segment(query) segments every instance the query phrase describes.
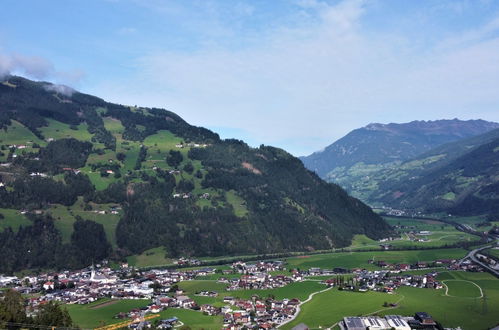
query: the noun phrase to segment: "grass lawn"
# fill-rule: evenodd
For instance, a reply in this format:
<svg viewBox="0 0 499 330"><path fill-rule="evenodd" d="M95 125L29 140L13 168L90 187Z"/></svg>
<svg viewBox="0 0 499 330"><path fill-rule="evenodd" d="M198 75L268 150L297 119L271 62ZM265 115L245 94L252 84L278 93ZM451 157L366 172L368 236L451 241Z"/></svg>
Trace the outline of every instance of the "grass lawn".
<svg viewBox="0 0 499 330"><path fill-rule="evenodd" d="M491 248L484 251L484 252L488 254L497 258L499 258L499 248ZM1 214L1 210L0 212Z"/></svg>
<svg viewBox="0 0 499 330"><path fill-rule="evenodd" d="M481 293L478 287L471 282L463 280L446 280L442 282L448 287L448 295L451 296L456 297L477 298L481 297Z"/></svg>
<svg viewBox="0 0 499 330"><path fill-rule="evenodd" d="M402 239L389 242L390 244L396 247L408 247L412 246L423 247L438 247L452 244L463 241L472 241L480 239L477 236L459 231L452 225L432 220L392 217L383 217L391 226L404 226L404 228L399 228L398 231L401 235ZM406 234L412 231L416 232L423 231L430 231L431 235L416 235L417 238L423 238L428 241L418 242L409 240L409 236Z"/></svg>
<svg viewBox="0 0 499 330"><path fill-rule="evenodd" d="M145 251L139 255L133 255L128 257L127 260L130 266L141 267L159 266L162 265L172 264L172 260L166 257L166 251L164 247L153 248Z"/></svg>
<svg viewBox="0 0 499 330"><path fill-rule="evenodd" d="M46 139L50 138L57 139L74 138L81 141L90 141L93 135L88 132L88 127L86 123L83 123L77 126L77 130L70 129L70 125L51 119L46 119L49 124L47 127L42 127L39 129L43 135Z"/></svg>
<svg viewBox="0 0 499 330"><path fill-rule="evenodd" d="M283 326L283 329L290 329L299 324L304 323L310 328L314 328L330 326L338 322L345 316L356 316L374 312L383 309L384 302L393 303L402 298L399 294L389 295L385 293L371 292L362 293L354 292L340 291L335 288L319 294L315 295L312 300L301 307L301 312L295 320Z"/></svg>
<svg viewBox="0 0 499 330"><path fill-rule="evenodd" d="M72 319L79 327L86 328L94 328L99 326L121 322L122 320L112 318L119 312L127 312L135 308L139 308L149 304L151 300L119 300L111 304L103 306L99 308L95 308L95 306L107 301L104 299L91 304L83 305L65 305Z"/></svg>
<svg viewBox="0 0 499 330"><path fill-rule="evenodd" d="M160 313L162 319L166 319L176 317L182 322L187 325L192 329L203 329L210 330L221 329L223 320L222 316L209 316L205 315L199 311L190 310L173 308L168 308L168 309Z"/></svg>
<svg viewBox="0 0 499 330"><path fill-rule="evenodd" d="M454 249L411 250L407 251L382 251L360 252L346 252L322 254L306 256L287 258L288 268L293 268L308 269L312 267L319 267L329 269L336 267L356 268L359 267L369 269L378 269L378 267L367 262L373 259L376 261L382 260L388 263L414 263L418 261L433 261L437 259L452 258L461 258L466 254L466 250L456 248Z"/></svg>
<svg viewBox="0 0 499 330"><path fill-rule="evenodd" d="M487 329L497 324L497 307L499 303L499 281L489 274L485 273L443 272L445 278L453 277L456 284L453 288L454 292L469 296L465 297L452 297L444 295L445 289L436 290L407 287L401 287L393 295L372 292L362 293L339 291L335 289L316 295L310 302L303 305L301 313L293 322L283 327L285 329L290 329L294 326L303 322L311 328L330 326L338 322L345 316L355 316L376 312L380 315L397 314L410 316L419 311L426 311L446 327L455 327L460 326L464 329ZM471 283L462 281L455 281L459 279L473 282L481 287L488 299L485 305L483 299L469 297L480 291ZM390 303L399 301L399 306L392 309L384 309L382 306L385 301ZM445 283L451 283L451 279Z"/></svg>
<svg viewBox="0 0 499 330"><path fill-rule="evenodd" d="M69 242L73 231L73 225L76 220L75 216L79 215L84 219L93 221L102 224L108 240L115 249L116 247L116 228L120 218L120 214L110 214L109 211L110 204L97 204L91 203L93 210L91 211L87 211L83 210L83 203L80 197L77 202L72 206L68 207L58 204L52 205L48 211L54 219L56 228L61 232L62 238L64 243ZM107 211L107 214L100 214L93 211L102 211Z"/></svg>
<svg viewBox="0 0 499 330"><path fill-rule="evenodd" d="M9 209L0 208L0 213L5 217L2 219L0 219L0 233L6 228L11 227L13 231L17 232L20 226L30 226L32 223L25 215L21 214L19 210Z"/></svg>
<svg viewBox="0 0 499 330"><path fill-rule="evenodd" d="M297 298L301 300L306 300L311 293L319 291L325 288L325 286L317 281L305 281L292 283L284 287L274 289L262 290L244 290L226 291L227 284L223 283L218 283L212 280L193 280L191 281L184 281L179 283L179 288L185 290L186 294L195 299L205 297L197 297L193 294L199 291L214 291L218 292L219 296L215 298L211 298L210 301L214 303L220 303L223 301L223 297L228 296L244 299L250 299L254 294L264 298L268 297L270 295L275 296L276 299L291 298Z"/></svg>
<svg viewBox="0 0 499 330"><path fill-rule="evenodd" d="M237 195L235 191L231 190L226 192L226 196L227 202L233 206L234 210L234 214L238 217L243 217L247 215L248 211L246 207L244 199Z"/></svg>
<svg viewBox="0 0 499 330"><path fill-rule="evenodd" d="M0 135L0 146L7 143L10 145L14 144L19 145L26 145L30 142L37 143L43 146L46 145L46 141L41 140L30 131L30 130L20 123L14 120L11 120L11 124L6 129L2 129ZM3 152L8 153L8 149Z"/></svg>

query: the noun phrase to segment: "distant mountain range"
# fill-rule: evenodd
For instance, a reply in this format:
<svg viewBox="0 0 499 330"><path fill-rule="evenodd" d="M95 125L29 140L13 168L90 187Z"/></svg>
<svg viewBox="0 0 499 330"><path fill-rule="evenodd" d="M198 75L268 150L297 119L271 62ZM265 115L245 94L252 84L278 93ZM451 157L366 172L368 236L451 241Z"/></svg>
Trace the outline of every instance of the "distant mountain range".
<svg viewBox="0 0 499 330"><path fill-rule="evenodd" d="M353 195L370 204L433 212L455 212L461 214L481 214L495 212L499 204L496 200L499 165L498 161L499 153L495 146L499 137L499 124L480 120L461 121L455 120L420 121L403 124L373 124L353 131L324 150L301 159L308 168L315 169L328 181L338 183Z"/></svg>
<svg viewBox="0 0 499 330"><path fill-rule="evenodd" d="M403 161L413 158L442 144L481 134L499 127L498 123L476 120L463 121L456 119L452 120L416 121L400 124L391 123L387 124L374 123L354 130L321 151L300 158L306 167L314 171L323 178L327 178L329 173L341 167L348 168L360 163L367 165L384 164L396 161Z"/></svg>
<svg viewBox="0 0 499 330"><path fill-rule="evenodd" d="M327 183L305 168L299 160L283 150L267 146L252 149L241 140L221 140L218 135L206 129L190 125L174 113L163 109L132 107L109 103L99 98L48 83L31 81L20 77L11 76L0 82L0 183L0 273L30 268L65 267L83 267L94 261L111 257L117 259L153 248L164 247L169 257L247 254L323 249L347 246L355 234L364 234L374 239L384 237L392 231L389 225L362 202L349 196L340 186Z"/></svg>

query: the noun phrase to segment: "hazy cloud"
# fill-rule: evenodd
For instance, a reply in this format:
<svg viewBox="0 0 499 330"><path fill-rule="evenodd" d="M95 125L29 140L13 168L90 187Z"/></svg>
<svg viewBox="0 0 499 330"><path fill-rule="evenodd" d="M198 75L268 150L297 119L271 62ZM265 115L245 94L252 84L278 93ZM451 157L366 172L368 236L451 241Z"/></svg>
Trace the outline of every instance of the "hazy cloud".
<svg viewBox="0 0 499 330"><path fill-rule="evenodd" d="M0 53L0 75L4 75L12 73L17 73L35 78L36 79L41 79L45 78L49 76L54 72L54 68L51 62L41 57L35 56L27 56L19 54L13 54L9 55Z"/></svg>
<svg viewBox="0 0 499 330"><path fill-rule="evenodd" d="M28 56L20 54L4 54L0 53L0 78L10 74L25 76L26 77L37 80L51 80L56 83L47 85L46 89L55 91L62 94L70 96L74 92L73 88L66 86L67 85L77 86L84 76L84 72L80 70L64 71L57 71L51 61L39 56Z"/></svg>

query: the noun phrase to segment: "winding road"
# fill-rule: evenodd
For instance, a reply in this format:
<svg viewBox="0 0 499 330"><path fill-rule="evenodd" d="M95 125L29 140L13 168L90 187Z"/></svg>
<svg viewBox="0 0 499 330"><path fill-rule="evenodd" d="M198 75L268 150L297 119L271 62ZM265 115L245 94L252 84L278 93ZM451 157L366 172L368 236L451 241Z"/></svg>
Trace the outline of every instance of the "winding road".
<svg viewBox="0 0 499 330"><path fill-rule="evenodd" d="M295 314L289 319L282 323L277 326L277 328L279 328L288 323L289 323L295 319L299 314L301 309L301 305L308 302L317 294L325 292L334 288L333 287L332 285L331 287L329 287L320 291L315 292L311 293L307 299L302 302L297 306Z"/></svg>

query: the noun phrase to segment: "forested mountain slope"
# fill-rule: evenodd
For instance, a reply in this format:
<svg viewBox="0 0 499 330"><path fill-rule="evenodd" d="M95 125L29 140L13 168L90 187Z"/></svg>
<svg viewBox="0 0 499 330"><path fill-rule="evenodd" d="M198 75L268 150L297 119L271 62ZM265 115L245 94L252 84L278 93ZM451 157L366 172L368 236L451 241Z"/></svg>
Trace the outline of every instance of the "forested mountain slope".
<svg viewBox="0 0 499 330"><path fill-rule="evenodd" d="M327 180L335 182L352 178L352 182L359 172L368 172L373 169L381 168L386 164L406 161L443 144L484 133L493 129L499 128L499 124L480 120L473 120L463 121L456 119L452 120L416 121L400 124L381 124L375 123L359 129L354 130L342 138L327 147L323 150L301 158L307 168L314 171Z"/></svg>
<svg viewBox="0 0 499 330"><path fill-rule="evenodd" d="M354 234L365 234L374 239L389 234L390 227L368 207L336 185L324 182L315 174L305 169L300 161L283 150L271 147L250 148L244 142L236 140L221 140L218 135L206 129L189 125L177 115L167 110L124 106L106 102L101 99L47 83L37 82L9 75L0 85L0 248L2 260L0 272L9 272L26 268L81 267L106 257L117 259L155 247L165 246L169 256L191 255L204 256L323 249L348 245Z"/></svg>
<svg viewBox="0 0 499 330"><path fill-rule="evenodd" d="M407 209L420 210L427 212L446 212L461 215L473 215L484 214L499 215L499 129L482 135L442 146L416 159L405 163L398 169L387 170L383 173L377 173L378 184L376 192L370 195L371 202L376 202L394 207Z"/></svg>

